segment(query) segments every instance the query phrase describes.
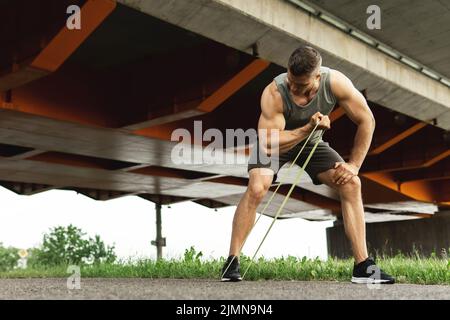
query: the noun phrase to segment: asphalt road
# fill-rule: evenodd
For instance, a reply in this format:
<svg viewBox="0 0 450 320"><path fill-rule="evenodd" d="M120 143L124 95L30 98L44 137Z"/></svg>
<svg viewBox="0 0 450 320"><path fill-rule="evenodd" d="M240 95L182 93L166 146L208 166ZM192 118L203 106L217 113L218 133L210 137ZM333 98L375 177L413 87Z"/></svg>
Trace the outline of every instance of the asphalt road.
<svg viewBox="0 0 450 320"><path fill-rule="evenodd" d="M376 299L450 299L450 286L434 285L417 285L399 284L382 286L378 289L370 289L365 285L338 282L300 281L246 281L238 283L222 283L216 280L142 279L91 279L81 279L80 289L67 289L67 279L0 279L0 299L161 299L165 300L174 299L231 299L235 300L248 299L302 299Z"/></svg>

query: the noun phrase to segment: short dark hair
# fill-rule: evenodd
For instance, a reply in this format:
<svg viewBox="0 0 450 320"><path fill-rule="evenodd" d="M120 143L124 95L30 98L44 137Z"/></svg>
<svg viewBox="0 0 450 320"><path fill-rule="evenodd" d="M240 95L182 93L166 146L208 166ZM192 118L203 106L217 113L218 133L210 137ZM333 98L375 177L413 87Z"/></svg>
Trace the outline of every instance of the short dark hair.
<svg viewBox="0 0 450 320"><path fill-rule="evenodd" d="M291 55L289 59L288 65L288 69L292 75L297 76L308 75L315 71L320 64L322 59L320 53L312 47L308 46L301 46L295 50Z"/></svg>

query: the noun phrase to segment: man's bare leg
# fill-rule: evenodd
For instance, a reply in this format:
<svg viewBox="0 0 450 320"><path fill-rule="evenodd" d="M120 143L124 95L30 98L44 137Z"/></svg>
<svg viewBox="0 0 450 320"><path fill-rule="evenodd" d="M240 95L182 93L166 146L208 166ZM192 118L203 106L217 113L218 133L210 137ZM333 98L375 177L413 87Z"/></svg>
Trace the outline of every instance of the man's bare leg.
<svg viewBox="0 0 450 320"><path fill-rule="evenodd" d="M241 247L246 238L254 225L256 214L256 210L259 205L266 194L272 182L274 171L264 168L255 168L249 171L249 183L246 191L238 204L233 220L231 240L229 254L239 257Z"/></svg>
<svg viewBox="0 0 450 320"><path fill-rule="evenodd" d="M348 182L343 185L338 185L332 182L332 177L334 173L334 168L321 173L317 176L319 180L338 191L340 195L345 231L347 236L351 243L353 253L355 261L357 264L368 258L368 255L366 243L366 237L364 211L361 193L361 182L359 177L355 176Z"/></svg>

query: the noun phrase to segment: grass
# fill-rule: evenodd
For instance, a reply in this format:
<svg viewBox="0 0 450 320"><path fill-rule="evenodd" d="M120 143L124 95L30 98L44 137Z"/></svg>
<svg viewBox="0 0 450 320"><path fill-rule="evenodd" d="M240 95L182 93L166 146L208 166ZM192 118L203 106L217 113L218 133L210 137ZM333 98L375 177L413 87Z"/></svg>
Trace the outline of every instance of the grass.
<svg viewBox="0 0 450 320"><path fill-rule="evenodd" d="M203 261L200 254L196 254L185 254L184 259L174 260L142 260L135 262L120 262L113 264L103 264L88 266L81 266L81 276L85 278L93 277L100 278L188 278L219 279L224 259ZM261 258L253 264L245 278L247 280L317 280L340 281L348 282L350 278L354 261L350 259L344 260L331 258L326 261L292 257L283 258L268 260ZM391 258L387 257L378 259L377 262L383 270L395 276L399 283L424 284L443 284L450 285L450 259L445 259L397 256ZM67 266L41 267L38 266L22 270L17 269L0 273L0 278L27 278L68 277ZM241 257L241 271L245 270L249 262L249 257Z"/></svg>

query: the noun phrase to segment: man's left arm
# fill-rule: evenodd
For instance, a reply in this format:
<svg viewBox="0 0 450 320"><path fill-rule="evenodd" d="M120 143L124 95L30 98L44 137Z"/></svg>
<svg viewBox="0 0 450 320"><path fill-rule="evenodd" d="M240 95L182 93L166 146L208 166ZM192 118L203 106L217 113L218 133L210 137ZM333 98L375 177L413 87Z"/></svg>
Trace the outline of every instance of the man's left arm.
<svg viewBox="0 0 450 320"><path fill-rule="evenodd" d="M336 171L333 177L333 182L339 184L346 184L353 176L357 175L370 147L375 126L375 119L364 97L354 86L350 79L340 72L332 69L330 78L332 91L338 100L338 104L342 107L347 115L358 127L354 140L354 144L351 152L349 161L346 163L336 163L335 166Z"/></svg>

